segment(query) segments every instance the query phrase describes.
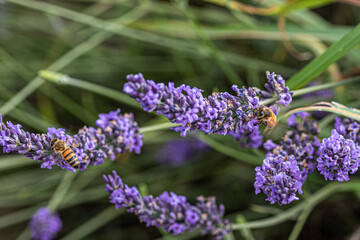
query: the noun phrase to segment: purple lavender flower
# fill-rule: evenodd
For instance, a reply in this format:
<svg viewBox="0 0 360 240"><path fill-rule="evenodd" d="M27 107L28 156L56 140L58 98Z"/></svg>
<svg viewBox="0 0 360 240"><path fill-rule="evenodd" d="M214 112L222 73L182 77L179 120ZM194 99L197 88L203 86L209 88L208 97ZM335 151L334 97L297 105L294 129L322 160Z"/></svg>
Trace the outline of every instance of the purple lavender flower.
<svg viewBox="0 0 360 240"><path fill-rule="evenodd" d="M360 133L359 135L360 127L360 123L354 119L348 118L342 120L342 119L337 117L336 119L335 117L335 128L339 134L341 134L345 138L353 140L355 143L360 144Z"/></svg>
<svg viewBox="0 0 360 240"><path fill-rule="evenodd" d="M322 142L319 149L320 155L317 160L318 164L317 167L321 174L324 175L325 179L328 180L349 181L349 173L353 174L357 171L359 166L360 152L360 146L350 139L346 139L341 135L334 129L333 129L329 138L325 138Z"/></svg>
<svg viewBox="0 0 360 240"><path fill-rule="evenodd" d="M38 161L42 161L41 168L47 168L51 169L53 165L57 165L63 168L68 170L73 171L72 167L67 164L60 155L55 154L51 151L50 142L54 137L64 141L65 142L70 145L74 143L72 137L66 134L64 129L49 128L47 134L36 134L27 132L23 130L21 124L14 125L12 122L8 121L6 126L2 121L2 117L0 113L0 144L3 148L3 153L8 153L12 152L15 153L22 154L31 159Z"/></svg>
<svg viewBox="0 0 360 240"><path fill-rule="evenodd" d="M316 121L309 121L308 118L311 115L306 112L300 112L292 115L287 119L289 128L279 145L276 144L270 140L269 140L264 144L264 148L275 153L280 148L288 154L294 157L300 170L301 182L304 183L308 175L312 173L316 169L316 164L315 160L319 155L318 149L320 145L320 140L316 136L320 131Z"/></svg>
<svg viewBox="0 0 360 240"><path fill-rule="evenodd" d="M35 213L30 221L29 226L32 238L38 240L49 240L54 239L58 232L61 230L62 226L62 222L58 215L56 213L52 213L49 209L45 207L40 207Z"/></svg>
<svg viewBox="0 0 360 240"><path fill-rule="evenodd" d="M275 81L275 74L270 75L269 82L266 87L268 91L262 91L256 88L240 89L235 85L232 88L236 95L232 95L226 92L214 93L206 98L202 95L202 90L184 85L178 87L174 87L174 83L169 83L167 87L164 83L156 83L151 80L145 80L142 74L127 75L128 82L124 85L123 91L128 94L137 101L140 102L145 111L154 112L159 115L163 115L168 118L172 122L182 125L174 128L175 131L180 131L182 136L185 136L188 131L200 130L207 134L214 133L221 135L226 135L232 132L235 134L246 132L252 132L255 126L259 124L254 115L254 111L260 106L260 100L275 96L281 97L277 104L281 104L288 105L291 101L292 92L285 85L285 81L279 76ZM277 114L278 106L273 108Z"/></svg>
<svg viewBox="0 0 360 240"><path fill-rule="evenodd" d="M103 163L105 158L109 158L113 161L117 155L122 153L135 151L139 155L142 145L142 141L143 135L139 133L139 128L137 122L135 122L132 114L125 113L124 115L120 114L120 109L104 114L99 114L99 119L96 121L97 129L90 127L89 128L85 127L79 130L78 134L72 136L78 145L75 151L79 159L83 162L93 165L98 165Z"/></svg>
<svg viewBox="0 0 360 240"><path fill-rule="evenodd" d="M267 91L256 89L256 92L262 100L263 100L274 97L279 97L280 99L271 107L275 114L278 114L279 104L286 106L289 105L292 101L292 96L294 92L290 91L289 87L285 87L285 81L282 77L281 75L278 75L274 73L269 73L271 72L267 71L266 74L268 81L269 82L265 83L265 87Z"/></svg>
<svg viewBox="0 0 360 240"><path fill-rule="evenodd" d="M136 187L130 187L123 184L121 179L114 170L112 175L103 175L104 179L107 184L105 190L110 193L110 202L114 204L117 209L122 208L126 208L128 212L133 213L139 217L140 221L145 223L147 227L152 226L163 228L166 232L170 232L175 235L188 231L192 231L200 227L204 234L209 234L215 239L222 239L225 234L230 231L228 220L223 220L224 210L224 205L217 206L214 197L209 198L199 197L198 202L195 206L186 201L186 197L172 193L164 192L157 197L150 195L142 197Z"/></svg>
<svg viewBox="0 0 360 240"><path fill-rule="evenodd" d="M259 130L259 126L257 124L256 127L255 125L250 133L250 131L246 131L246 129L242 129L237 133L236 133L233 131L230 132L229 135L233 136L235 141L240 142L241 146L244 147L255 148L259 148L263 143L263 136Z"/></svg>
<svg viewBox="0 0 360 240"><path fill-rule="evenodd" d="M297 191L301 194L303 193L301 189L302 185L301 173L296 160L293 155L289 155L284 151L278 147L274 153L268 153L265 158L261 167L255 167L256 175L256 180L254 184L255 190L256 195L262 191L267 195L266 200L273 204L276 202L280 205L287 204L295 200L299 199L296 195Z"/></svg>
<svg viewBox="0 0 360 240"><path fill-rule="evenodd" d="M64 129L48 128L47 134L35 134L24 131L19 124L15 125L8 121L6 126L2 121L1 113L0 116L0 144L3 148L4 153L12 153L22 154L29 158L42 163L40 168L47 168L51 169L53 165L57 165L63 168L71 171L75 171L63 158L60 154L55 154L50 147L50 142L54 137L65 142L67 146L71 146L80 162L80 169L84 170L88 164L94 165L98 165L103 163L104 158L111 158L113 161L117 154L134 151L139 154L142 146L142 141L143 135L139 133L139 129L137 124L134 120L132 114L120 115L120 108L116 111L113 111L108 114L100 114L97 122L98 128L88 127L84 127L77 134L72 137L66 134Z"/></svg>
<svg viewBox="0 0 360 240"><path fill-rule="evenodd" d="M208 146L202 141L197 139L191 140L178 140L168 141L156 154L156 159L161 163L168 164L174 167L178 167L194 158L200 153L208 150Z"/></svg>

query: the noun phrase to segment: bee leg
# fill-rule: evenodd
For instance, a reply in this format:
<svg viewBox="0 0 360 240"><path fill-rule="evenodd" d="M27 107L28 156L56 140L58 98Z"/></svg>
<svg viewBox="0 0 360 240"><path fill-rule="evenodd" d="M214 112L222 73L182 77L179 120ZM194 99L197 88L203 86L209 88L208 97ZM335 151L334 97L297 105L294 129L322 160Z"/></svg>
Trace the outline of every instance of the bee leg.
<svg viewBox="0 0 360 240"><path fill-rule="evenodd" d="M259 122L266 127L267 127L268 123L267 125L267 122L263 121Z"/></svg>

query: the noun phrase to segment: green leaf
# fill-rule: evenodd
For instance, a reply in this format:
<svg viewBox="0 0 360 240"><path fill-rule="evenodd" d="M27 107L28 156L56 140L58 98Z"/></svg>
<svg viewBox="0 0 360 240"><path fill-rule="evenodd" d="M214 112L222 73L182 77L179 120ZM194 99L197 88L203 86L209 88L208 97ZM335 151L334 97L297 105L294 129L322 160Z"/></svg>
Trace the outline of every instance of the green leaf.
<svg viewBox="0 0 360 240"><path fill-rule="evenodd" d="M351 109L339 103L332 101L331 103L327 102L319 102L307 107L303 107L294 109L281 116L279 120L283 118L287 118L289 116L293 113L304 111L322 111L331 112L337 114L354 119L358 121L360 121L360 111L357 109Z"/></svg>
<svg viewBox="0 0 360 240"><path fill-rule="evenodd" d="M354 28L340 40L332 45L328 50L318 57L312 61L307 65L287 82L287 85L292 89L296 89L301 87L305 85L313 79L320 75L323 72L332 64L341 58L358 44L360 43L360 24L359 24Z"/></svg>

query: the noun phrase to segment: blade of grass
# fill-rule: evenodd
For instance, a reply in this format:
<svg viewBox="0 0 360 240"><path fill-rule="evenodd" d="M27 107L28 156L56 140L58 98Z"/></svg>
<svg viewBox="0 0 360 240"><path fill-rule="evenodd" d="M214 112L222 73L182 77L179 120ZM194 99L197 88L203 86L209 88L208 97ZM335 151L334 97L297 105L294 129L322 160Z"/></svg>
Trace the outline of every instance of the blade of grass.
<svg viewBox="0 0 360 240"><path fill-rule="evenodd" d="M312 105L308 107L303 107L294 109L286 113L279 118L279 122L282 119L286 118L292 114L297 112L306 111L324 111L334 113L360 121L360 111L357 109L351 109L345 106L340 104L333 101L331 103L325 102L320 102Z"/></svg>
<svg viewBox="0 0 360 240"><path fill-rule="evenodd" d="M191 25L193 29L209 53L225 74L228 78L229 81L233 84L243 85L243 82L238 75L234 69L228 63L222 54L215 45L209 38L206 34L203 29L200 25L193 12L189 9L188 0L175 0L177 4L187 18Z"/></svg>
<svg viewBox="0 0 360 240"><path fill-rule="evenodd" d="M141 106L133 99L126 94L116 90L112 89L96 84L82 80L72 78L67 75L55 72L44 70L39 71L39 76L44 79L58 84L62 84L75 87L96 93L114 100L132 107L142 110Z"/></svg>
<svg viewBox="0 0 360 240"><path fill-rule="evenodd" d="M310 205L314 208L318 204L326 199L333 194L338 192L345 191L358 191L360 187L360 181L351 181L353 182L339 183L331 183L327 185L309 197L308 203L303 202L299 203L295 206L275 216L260 220L250 222L243 224L232 224L231 229L236 230L244 228L254 229L257 228L263 228L277 225L296 216L305 208L306 204Z"/></svg>
<svg viewBox="0 0 360 240"><path fill-rule="evenodd" d="M342 86L355 83L356 82L360 81L360 79L359 77L355 77L353 78L345 79L339 82L334 82L323 84L318 85L301 89L297 90L294 91L293 97L298 96L304 95L305 94L314 92L322 90L339 86ZM265 105L266 105L275 101L279 100L279 98L275 97L277 98L271 98L260 102L260 104Z"/></svg>
<svg viewBox="0 0 360 240"><path fill-rule="evenodd" d="M111 221L125 212L124 209L118 210L112 206L107 208L87 221L81 224L81 225L61 239L62 240L72 240L83 239L98 229Z"/></svg>
<svg viewBox="0 0 360 240"><path fill-rule="evenodd" d="M105 32L99 32L90 37L89 39L82 43L78 45L58 59L52 64L46 70L56 71L60 70L68 65L76 59L88 52L103 42L103 41L112 36L112 34ZM0 113L4 116L10 111L17 105L30 95L42 85L45 81L39 77L36 77L27 85L2 106L0 108ZM124 25L130 24L130 23L143 16L146 12L141 6L131 11L117 20ZM40 3L41 5L46 3Z"/></svg>
<svg viewBox="0 0 360 240"><path fill-rule="evenodd" d="M357 45L360 43L360 24L359 24L354 28L340 40L328 48L328 50L305 66L304 68L292 77L290 79L287 83L290 89L296 89L304 86L323 72L333 63L337 61Z"/></svg>
<svg viewBox="0 0 360 240"><path fill-rule="evenodd" d="M197 136L202 140L209 146L215 150L226 155L231 157L237 160L253 165L259 165L262 163L262 159L251 154L249 154L225 145L218 142L210 137L201 135Z"/></svg>
<svg viewBox="0 0 360 240"><path fill-rule="evenodd" d="M12 155L10 156L2 156L0 162L0 171L4 171L9 170L15 168L27 166L32 164L34 163L27 158L23 156Z"/></svg>

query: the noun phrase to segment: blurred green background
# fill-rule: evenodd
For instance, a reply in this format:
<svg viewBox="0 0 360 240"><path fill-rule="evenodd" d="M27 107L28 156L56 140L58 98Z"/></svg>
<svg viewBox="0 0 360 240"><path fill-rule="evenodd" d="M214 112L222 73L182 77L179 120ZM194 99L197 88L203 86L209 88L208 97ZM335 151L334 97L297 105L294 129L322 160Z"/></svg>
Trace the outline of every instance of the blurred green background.
<svg viewBox="0 0 360 240"><path fill-rule="evenodd" d="M288 1L272 0L244 1L210 0L206 1L104 0L69 0L58 1L6 0L0 2L0 112L5 120L21 124L27 131L44 133L49 126L62 127L75 134L83 125L94 126L98 114L121 108L123 113L132 112L141 127L162 123L167 120L144 112L125 101L111 99L79 86L59 86L36 77L41 68L56 71L121 92L127 74L141 72L148 79L166 83L171 81L178 85L183 83L203 89L205 95L215 91L230 91L231 85L264 87L266 70L280 74L286 79L292 77L352 30L360 21L359 1L300 0ZM359 190L334 189L317 173L310 176L303 188L302 202L318 200L307 212L298 207L300 201L281 207L267 203L263 194L256 196L253 187L255 168L262 160L265 152L261 150L244 149L230 137L215 136L207 137L213 148L190 163L175 168L160 164L155 159L156 152L167 140L180 138L178 134L171 131L159 131L145 134L144 145L141 155L120 156L116 161L90 168L71 177L60 169L40 169L40 164L20 156L0 155L0 239L31 239L27 228L28 220L39 206L56 202L64 226L57 238L72 239L207 239L196 232L173 237L155 228L146 228L134 215L115 210L109 201L101 175L116 169L128 185L138 186L145 193L156 195L166 190L185 195L191 203L200 195L217 197L217 202L225 204L227 217L233 222L251 222L262 219L281 219L273 224L233 232L227 239L288 239L291 232L299 231L299 239L360 239L360 217ZM360 75L360 47L355 47L315 79L297 77L301 81L333 82ZM304 106L322 100L335 100L347 106L359 106L359 85L336 88L334 99L297 98L289 108ZM328 136L333 125L333 115L320 120L323 136ZM265 138L279 139L285 131L286 123L282 123L271 133L265 134ZM320 189L325 190L325 199L314 198ZM247 153L252 156L252 164L246 159ZM305 220L302 224L298 217L300 213ZM330 196L327 191L338 193ZM333 56L329 63L337 61Z"/></svg>

